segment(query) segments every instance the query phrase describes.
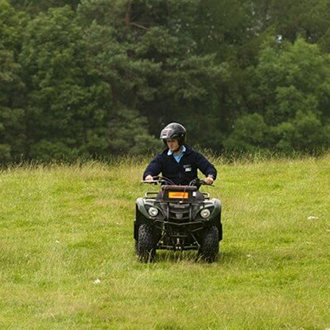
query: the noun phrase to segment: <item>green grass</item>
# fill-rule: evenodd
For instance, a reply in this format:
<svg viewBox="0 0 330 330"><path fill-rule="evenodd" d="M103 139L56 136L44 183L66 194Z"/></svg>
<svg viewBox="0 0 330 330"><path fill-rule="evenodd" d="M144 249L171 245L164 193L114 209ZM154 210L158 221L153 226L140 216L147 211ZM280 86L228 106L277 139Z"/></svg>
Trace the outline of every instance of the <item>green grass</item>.
<svg viewBox="0 0 330 330"><path fill-rule="evenodd" d="M219 174L215 187L205 187L213 196L222 200L224 235L219 262L212 264L194 261L194 252L182 253L159 252L155 264L140 264L134 253L134 243L132 237L135 199L152 187L140 184L141 174L146 164L127 160L114 166L98 163L70 166L27 167L11 168L0 173L0 329L126 329L182 330L187 329L267 329L324 330L330 328L330 283L329 279L330 261L329 237L330 233L330 155L320 158L260 160L227 164L219 159L215 159Z"/></svg>

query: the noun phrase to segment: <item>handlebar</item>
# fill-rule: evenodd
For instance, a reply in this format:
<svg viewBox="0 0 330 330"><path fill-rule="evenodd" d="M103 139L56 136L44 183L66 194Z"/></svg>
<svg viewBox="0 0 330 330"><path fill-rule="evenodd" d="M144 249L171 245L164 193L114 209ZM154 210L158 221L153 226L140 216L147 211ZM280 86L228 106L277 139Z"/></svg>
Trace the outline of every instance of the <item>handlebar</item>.
<svg viewBox="0 0 330 330"><path fill-rule="evenodd" d="M154 176L152 181L150 180L144 180L141 182L149 184L156 184L154 185L158 184L163 185L163 184L172 185L176 185L171 180L165 177L158 176Z"/></svg>
<svg viewBox="0 0 330 330"><path fill-rule="evenodd" d="M158 185L156 184L165 185L175 185L175 183L169 179L165 177L158 176L154 176L152 181L142 180L142 183L153 184ZM210 185L205 182L205 180L199 178L195 178L187 185L190 186L196 186L199 188L200 186L204 185L215 186L212 184Z"/></svg>

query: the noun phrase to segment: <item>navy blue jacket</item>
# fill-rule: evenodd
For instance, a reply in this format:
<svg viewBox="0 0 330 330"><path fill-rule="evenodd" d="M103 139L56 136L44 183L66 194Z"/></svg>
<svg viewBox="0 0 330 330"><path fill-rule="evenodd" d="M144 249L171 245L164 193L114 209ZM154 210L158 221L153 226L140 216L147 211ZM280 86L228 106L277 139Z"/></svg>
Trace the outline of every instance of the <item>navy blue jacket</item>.
<svg viewBox="0 0 330 330"><path fill-rule="evenodd" d="M200 153L185 145L186 149L179 163L175 159L173 155L167 155L169 149L167 148L161 153L156 156L150 163L147 167L143 174L143 180L148 175L156 176L162 173L162 176L168 178L176 184L181 185L188 185L193 179L197 178L197 172L198 168L205 176L212 175L215 181L217 175L217 171L213 165Z"/></svg>

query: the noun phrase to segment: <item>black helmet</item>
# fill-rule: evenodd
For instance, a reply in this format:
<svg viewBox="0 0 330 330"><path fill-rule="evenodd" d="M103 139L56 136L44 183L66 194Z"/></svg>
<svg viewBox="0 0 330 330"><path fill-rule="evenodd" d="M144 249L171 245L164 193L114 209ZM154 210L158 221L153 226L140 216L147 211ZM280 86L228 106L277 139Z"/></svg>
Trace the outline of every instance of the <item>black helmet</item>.
<svg viewBox="0 0 330 330"><path fill-rule="evenodd" d="M178 123L171 123L164 127L160 134L160 139L162 139L163 140L165 144L168 139L177 139L179 143L180 146L185 142L186 130L184 126Z"/></svg>

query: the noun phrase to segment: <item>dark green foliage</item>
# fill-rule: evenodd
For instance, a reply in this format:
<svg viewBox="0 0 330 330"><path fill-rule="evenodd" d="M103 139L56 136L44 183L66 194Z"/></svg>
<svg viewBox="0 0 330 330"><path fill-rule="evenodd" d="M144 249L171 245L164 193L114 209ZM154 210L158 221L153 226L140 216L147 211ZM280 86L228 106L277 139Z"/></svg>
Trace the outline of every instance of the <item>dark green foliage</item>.
<svg viewBox="0 0 330 330"><path fill-rule="evenodd" d="M25 117L24 111L22 108L24 104L24 96L25 86L22 80L22 71L17 59L22 39L24 16L21 12L16 12L5 0L0 0L0 162L5 162L13 160L18 160L24 152L25 144L25 135L26 129L24 121Z"/></svg>
<svg viewBox="0 0 330 330"><path fill-rule="evenodd" d="M116 41L111 43L109 39L103 40L104 35L109 36L107 27L98 27L95 23L83 30L76 23L73 12L68 6L57 9L52 9L46 14L41 14L29 24L21 56L22 63L25 70L27 79L31 79L28 83L31 89L28 97L29 147L29 157L45 160L56 158L63 158L67 159L94 156L106 158L113 154L145 152L153 148L155 143L144 128L146 123L135 111L128 97L131 89L135 87L134 74L143 85L143 61L129 65L126 61L125 49ZM126 80L120 78L126 70ZM146 141L150 141L150 145L146 147Z"/></svg>
<svg viewBox="0 0 330 330"><path fill-rule="evenodd" d="M233 134L226 142L227 148L249 150L255 148L276 148L287 152L294 149L311 150L328 146L330 127L329 117L330 101L329 97L330 83L330 57L321 53L316 45L311 45L300 38L293 44L265 45L261 53L258 66L253 70L252 74L255 79L253 89L249 96L248 105L250 114L242 116L237 120Z"/></svg>
<svg viewBox="0 0 330 330"><path fill-rule="evenodd" d="M28 129L27 138L29 148L28 156L33 158L38 157L45 159L59 156L62 148L62 156L66 157L77 156L80 147L85 135L85 126L90 124L89 121L93 115L89 102L92 94L91 87L87 85L87 78L83 70L84 56L84 50L80 28L73 22L74 14L68 6L57 9L52 9L46 14L41 14L28 24L20 58L28 88L28 93L26 101L26 117Z"/></svg>
<svg viewBox="0 0 330 330"><path fill-rule="evenodd" d="M9 2L12 6L21 10L23 10L33 15L36 15L41 12L44 12L51 8L57 7L61 7L66 5L71 6L72 9L78 8L77 7L80 2L80 0L29 0L9 0Z"/></svg>
<svg viewBox="0 0 330 330"><path fill-rule="evenodd" d="M179 121L187 127L189 144L218 151L227 150L251 151L270 148L288 152L295 150L311 151L328 146L330 109L329 53L330 27L329 4L327 0L280 1L256 0L249 2L241 0L182 0L80 0L42 1L0 0L0 162L28 159L52 160L97 157L105 158L123 154L142 154L159 150L162 145L157 139L160 129L170 121Z"/></svg>

